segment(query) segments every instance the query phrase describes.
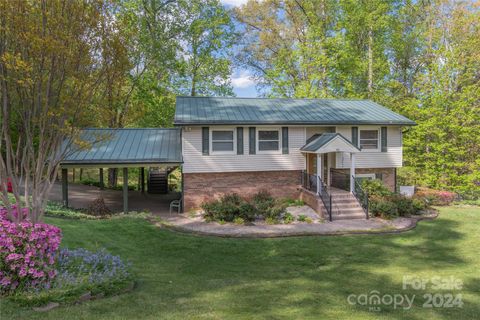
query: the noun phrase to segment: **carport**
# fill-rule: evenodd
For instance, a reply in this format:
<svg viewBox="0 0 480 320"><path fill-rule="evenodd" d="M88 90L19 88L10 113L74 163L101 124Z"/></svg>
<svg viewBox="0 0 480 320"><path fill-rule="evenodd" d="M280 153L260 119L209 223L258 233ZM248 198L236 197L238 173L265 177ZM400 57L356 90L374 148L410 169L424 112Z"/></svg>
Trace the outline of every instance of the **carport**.
<svg viewBox="0 0 480 320"><path fill-rule="evenodd" d="M144 191L145 181L144 167L151 167L182 166L181 130L174 128L170 129L162 128L133 128L111 129L92 128L83 130L80 135L79 143L71 144L65 158L61 163L62 177L62 197L63 205L68 207L68 169L77 168L100 168L100 185L103 185L103 168L123 168L123 212L128 214L128 168L141 168L141 180L142 192Z"/></svg>

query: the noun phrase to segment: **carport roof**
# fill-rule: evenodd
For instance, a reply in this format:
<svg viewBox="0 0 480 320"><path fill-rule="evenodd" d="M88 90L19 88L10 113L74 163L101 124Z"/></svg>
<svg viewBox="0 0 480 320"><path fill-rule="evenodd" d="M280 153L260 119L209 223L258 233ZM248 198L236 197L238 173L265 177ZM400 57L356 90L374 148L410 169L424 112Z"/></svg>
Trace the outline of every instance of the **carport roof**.
<svg viewBox="0 0 480 320"><path fill-rule="evenodd" d="M166 164L177 164L182 163L181 144L181 130L176 128L169 129L163 128L127 128L117 129L89 128L82 131L80 135L80 140L88 143L90 147L81 149L77 148L67 153L67 155L61 163L62 166L112 166L116 165L121 166L144 166Z"/></svg>

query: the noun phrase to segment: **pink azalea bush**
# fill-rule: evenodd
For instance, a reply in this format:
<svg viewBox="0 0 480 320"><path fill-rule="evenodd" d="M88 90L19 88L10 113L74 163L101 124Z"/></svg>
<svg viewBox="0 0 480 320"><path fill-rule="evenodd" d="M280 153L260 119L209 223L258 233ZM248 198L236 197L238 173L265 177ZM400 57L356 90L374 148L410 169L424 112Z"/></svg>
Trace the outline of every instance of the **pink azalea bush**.
<svg viewBox="0 0 480 320"><path fill-rule="evenodd" d="M26 290L38 288L48 288L52 280L56 275L55 264L55 259L57 255L61 239L61 230L54 226L42 223L33 224L26 220L19 223L13 223L7 217L7 210L4 208L0 208L0 293L4 294L13 292L19 289ZM21 213L23 217L27 209L18 210L14 208L14 217Z"/></svg>

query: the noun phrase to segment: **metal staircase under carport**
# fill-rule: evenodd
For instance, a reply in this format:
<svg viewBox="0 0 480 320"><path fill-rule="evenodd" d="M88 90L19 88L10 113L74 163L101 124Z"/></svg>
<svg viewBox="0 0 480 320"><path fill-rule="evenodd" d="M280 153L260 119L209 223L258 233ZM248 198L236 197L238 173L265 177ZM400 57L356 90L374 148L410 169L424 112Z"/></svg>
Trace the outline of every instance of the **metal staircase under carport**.
<svg viewBox="0 0 480 320"><path fill-rule="evenodd" d="M150 168L149 170L147 184L147 192L151 194L164 194L168 193L169 189L168 182L168 175L176 168L170 168Z"/></svg>

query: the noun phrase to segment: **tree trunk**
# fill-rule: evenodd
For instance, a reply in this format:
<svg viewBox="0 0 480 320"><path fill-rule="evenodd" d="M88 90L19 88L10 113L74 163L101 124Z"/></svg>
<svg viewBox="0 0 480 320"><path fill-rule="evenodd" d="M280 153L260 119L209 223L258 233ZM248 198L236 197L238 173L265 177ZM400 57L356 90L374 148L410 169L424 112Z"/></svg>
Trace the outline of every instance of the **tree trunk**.
<svg viewBox="0 0 480 320"><path fill-rule="evenodd" d="M368 87L367 89L368 93L368 97L371 98L373 91L373 32L371 27L370 26L368 33Z"/></svg>
<svg viewBox="0 0 480 320"><path fill-rule="evenodd" d="M116 168L109 168L108 171L108 184L110 188L112 188L116 187L118 178L118 169Z"/></svg>

